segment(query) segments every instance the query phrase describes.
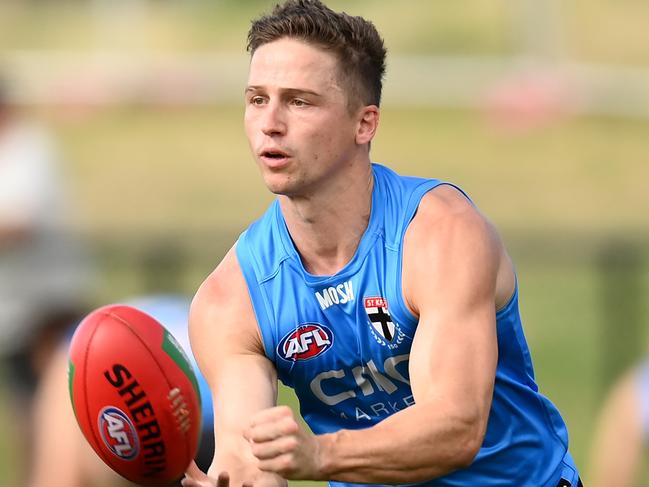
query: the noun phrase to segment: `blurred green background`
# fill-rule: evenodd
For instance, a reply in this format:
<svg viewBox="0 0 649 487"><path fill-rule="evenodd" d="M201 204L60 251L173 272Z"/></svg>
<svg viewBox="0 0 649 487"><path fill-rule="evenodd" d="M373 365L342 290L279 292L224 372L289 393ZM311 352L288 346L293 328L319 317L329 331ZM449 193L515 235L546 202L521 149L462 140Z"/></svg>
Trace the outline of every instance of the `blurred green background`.
<svg viewBox="0 0 649 487"><path fill-rule="evenodd" d="M638 0L541 1L469 0L459 2L358 0L327 2L330 6L372 19L385 38L389 53L381 127L372 149L373 159L408 174L445 178L462 186L501 231L518 268L523 317L541 391L557 404L569 427L572 453L581 469L587 473L590 441L603 394L615 375L645 354L649 316L646 297L649 289L648 250L649 110L644 81L649 80L649 37L646 32L649 4ZM75 213L71 225L91 244L100 272L94 303L108 303L142 291L145 283L138 264L151 246L166 242L182 253L184 265L180 289L192 294L249 222L258 216L272 198L262 185L248 151L242 127L242 95L246 72L245 37L250 19L273 4L265 1L32 1L2 0L0 7L0 67L12 84L13 96L31 116L48 125L62 148ZM2 401L0 405L0 476L8 486L18 483L17 466L23 461L14 445L16 431Z"/></svg>

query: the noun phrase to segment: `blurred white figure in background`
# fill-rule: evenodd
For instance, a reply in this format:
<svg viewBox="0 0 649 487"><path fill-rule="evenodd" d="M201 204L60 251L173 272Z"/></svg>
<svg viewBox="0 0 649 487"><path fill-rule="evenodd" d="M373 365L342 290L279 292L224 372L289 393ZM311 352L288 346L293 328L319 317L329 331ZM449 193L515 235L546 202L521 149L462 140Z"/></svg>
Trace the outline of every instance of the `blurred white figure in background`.
<svg viewBox="0 0 649 487"><path fill-rule="evenodd" d="M4 375L2 384L11 388L6 396L12 399L15 419L12 424L20 438L29 438L29 423L26 419L35 386L63 333L87 308L87 301L93 282L87 253L81 242L71 231L68 219L70 209L67 205L64 183L58 153L52 139L43 126L24 118L12 103L0 75L0 368Z"/></svg>

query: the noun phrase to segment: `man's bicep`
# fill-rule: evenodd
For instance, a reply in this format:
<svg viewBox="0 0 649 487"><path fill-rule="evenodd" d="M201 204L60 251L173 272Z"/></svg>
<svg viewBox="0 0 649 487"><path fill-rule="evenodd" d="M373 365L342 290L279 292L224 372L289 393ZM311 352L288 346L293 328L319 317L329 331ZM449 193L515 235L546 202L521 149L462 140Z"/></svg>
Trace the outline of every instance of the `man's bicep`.
<svg viewBox="0 0 649 487"><path fill-rule="evenodd" d="M411 351L410 362L410 378L414 397L417 403L428 400L442 400L460 413L464 407L468 415L478 414L483 415L488 412L493 389L497 359L497 349L495 315L492 304L491 308L473 309L469 312L456 314L452 319L450 314L434 316L424 314L420 320Z"/></svg>
<svg viewBox="0 0 649 487"><path fill-rule="evenodd" d="M405 278L408 286L408 298L420 317L410 356L410 376L416 402L431 400L440 402L469 418L477 415L481 421L486 420L492 396L497 357L496 313L495 306L496 284L500 260L501 244L486 221L467 203L461 199L457 201L445 201L424 207L413 223L417 225L413 229L406 255L419 265L406 267L409 273ZM433 224L429 222L439 214Z"/></svg>

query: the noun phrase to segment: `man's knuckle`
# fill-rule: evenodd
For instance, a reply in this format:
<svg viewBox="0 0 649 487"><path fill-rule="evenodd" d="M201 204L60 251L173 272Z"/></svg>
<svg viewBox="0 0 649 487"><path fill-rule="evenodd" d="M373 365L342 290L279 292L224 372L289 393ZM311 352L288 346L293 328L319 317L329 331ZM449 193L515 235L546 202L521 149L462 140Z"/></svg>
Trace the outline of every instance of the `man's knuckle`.
<svg viewBox="0 0 649 487"><path fill-rule="evenodd" d="M285 417L282 421L280 426L282 431L286 434L291 434L297 432L297 424L293 418L292 416L290 417Z"/></svg>
<svg viewBox="0 0 649 487"><path fill-rule="evenodd" d="M290 454L284 454L279 460L279 465L282 470L283 471L288 473L293 471L295 467L295 464L293 455L289 453Z"/></svg>
<svg viewBox="0 0 649 487"><path fill-rule="evenodd" d="M293 437L288 437L286 440L285 444L285 448L287 452L291 452L296 451L299 445L299 442L297 438Z"/></svg>
<svg viewBox="0 0 649 487"><path fill-rule="evenodd" d="M259 457L261 452L261 447L259 444L253 443L251 445L251 450L252 454L256 457Z"/></svg>

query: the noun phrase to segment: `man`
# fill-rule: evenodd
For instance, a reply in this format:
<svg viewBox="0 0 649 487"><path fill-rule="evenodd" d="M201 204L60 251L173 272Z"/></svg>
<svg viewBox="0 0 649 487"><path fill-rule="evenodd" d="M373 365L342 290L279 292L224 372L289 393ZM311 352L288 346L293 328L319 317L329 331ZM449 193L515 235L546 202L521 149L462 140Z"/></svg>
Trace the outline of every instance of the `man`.
<svg viewBox="0 0 649 487"><path fill-rule="evenodd" d="M334 484L422 484L429 486L577 486L579 476L567 449L567 430L555 407L538 393L517 307L517 288L513 267L496 232L458 188L438 181L401 177L385 167L370 163L369 148L378 126L385 48L373 25L361 18L335 13L316 0L292 0L253 23L248 37L251 60L246 97L245 126L250 145L265 183L278 198L262 218L251 226L200 288L191 307L190 332L194 353L214 393L216 453L209 477L191 465L183 486L285 485L285 479L329 480ZM288 408L275 406L277 378L296 389L304 418L315 434L303 429Z"/></svg>

